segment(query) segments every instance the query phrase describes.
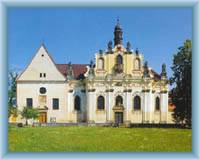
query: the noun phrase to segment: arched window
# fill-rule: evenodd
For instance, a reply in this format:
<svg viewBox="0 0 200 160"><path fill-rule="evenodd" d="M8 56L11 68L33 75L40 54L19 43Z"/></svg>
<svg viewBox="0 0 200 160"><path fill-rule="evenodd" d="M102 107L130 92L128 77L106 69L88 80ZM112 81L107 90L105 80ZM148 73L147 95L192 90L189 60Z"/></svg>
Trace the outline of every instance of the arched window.
<svg viewBox="0 0 200 160"><path fill-rule="evenodd" d="M99 58L98 61L98 69L104 69L104 59L103 58Z"/></svg>
<svg viewBox="0 0 200 160"><path fill-rule="evenodd" d="M116 99L116 105L122 105L123 103L123 98L121 96L117 96Z"/></svg>
<svg viewBox="0 0 200 160"><path fill-rule="evenodd" d="M74 103L74 109L78 111L81 109L81 100L79 96L75 96Z"/></svg>
<svg viewBox="0 0 200 160"><path fill-rule="evenodd" d="M137 57L137 59L135 59L135 70L139 70L140 68L140 61Z"/></svg>
<svg viewBox="0 0 200 160"><path fill-rule="evenodd" d="M140 110L141 108L141 100L139 96L135 96L134 99L134 110Z"/></svg>
<svg viewBox="0 0 200 160"><path fill-rule="evenodd" d="M99 96L97 100L97 109L102 110L105 108L105 101L103 96Z"/></svg>
<svg viewBox="0 0 200 160"><path fill-rule="evenodd" d="M117 58L117 64L123 64L123 59L121 55L118 55Z"/></svg>
<svg viewBox="0 0 200 160"><path fill-rule="evenodd" d="M158 97L156 97L155 102L155 108L156 110L160 110L160 98Z"/></svg>

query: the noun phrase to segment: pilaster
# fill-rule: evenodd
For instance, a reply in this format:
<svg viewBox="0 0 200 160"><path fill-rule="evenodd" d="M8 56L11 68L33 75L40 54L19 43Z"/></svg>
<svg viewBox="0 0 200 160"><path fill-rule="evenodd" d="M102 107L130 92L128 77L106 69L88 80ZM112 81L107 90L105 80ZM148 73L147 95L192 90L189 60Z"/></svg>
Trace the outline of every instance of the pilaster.
<svg viewBox="0 0 200 160"><path fill-rule="evenodd" d="M161 123L167 123L168 111L168 92L166 91L161 91Z"/></svg>

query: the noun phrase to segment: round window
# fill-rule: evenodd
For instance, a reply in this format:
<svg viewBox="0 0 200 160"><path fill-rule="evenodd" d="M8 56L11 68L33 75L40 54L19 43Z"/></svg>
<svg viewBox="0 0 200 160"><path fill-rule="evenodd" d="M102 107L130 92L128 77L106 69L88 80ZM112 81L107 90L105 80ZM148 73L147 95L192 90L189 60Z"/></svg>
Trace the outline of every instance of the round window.
<svg viewBox="0 0 200 160"><path fill-rule="evenodd" d="M41 86L40 91L41 94L45 94L46 92L46 88L42 87Z"/></svg>

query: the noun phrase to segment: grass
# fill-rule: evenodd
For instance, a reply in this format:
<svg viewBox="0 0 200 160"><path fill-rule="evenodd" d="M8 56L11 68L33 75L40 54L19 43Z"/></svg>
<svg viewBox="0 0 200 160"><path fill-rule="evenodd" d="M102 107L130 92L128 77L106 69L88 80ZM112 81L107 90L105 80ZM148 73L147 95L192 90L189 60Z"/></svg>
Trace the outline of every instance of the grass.
<svg viewBox="0 0 200 160"><path fill-rule="evenodd" d="M25 127L21 128L13 127L9 127L8 135L9 137L9 151L14 152L138 152L142 151L149 152L155 151L160 152L175 152L173 151L182 152L191 152L192 144L192 134L190 129L158 128L121 128L99 127L71 126L73 127Z"/></svg>

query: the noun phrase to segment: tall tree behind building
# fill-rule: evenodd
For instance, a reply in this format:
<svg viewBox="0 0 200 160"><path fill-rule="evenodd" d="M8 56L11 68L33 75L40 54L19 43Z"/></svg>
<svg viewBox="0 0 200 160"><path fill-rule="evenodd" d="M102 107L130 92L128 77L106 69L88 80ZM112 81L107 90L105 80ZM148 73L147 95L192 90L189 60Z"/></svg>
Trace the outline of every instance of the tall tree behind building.
<svg viewBox="0 0 200 160"><path fill-rule="evenodd" d="M16 81L18 74L18 73L13 71L9 73L9 78L8 76L9 80L8 97L8 116L9 118L11 114L14 114L16 117L17 113L17 107L16 109L13 105L13 100L17 99L16 98Z"/></svg>
<svg viewBox="0 0 200 160"><path fill-rule="evenodd" d="M192 44L191 40L185 40L184 45L178 48L178 52L174 55L173 60L173 64L171 68L173 72L173 76L171 77L170 82L175 86L172 90L172 100L173 104L177 107L174 110L173 116L175 120L176 123L185 123L190 126L191 126L192 118L192 109L191 90L192 84L191 86L192 74Z"/></svg>

